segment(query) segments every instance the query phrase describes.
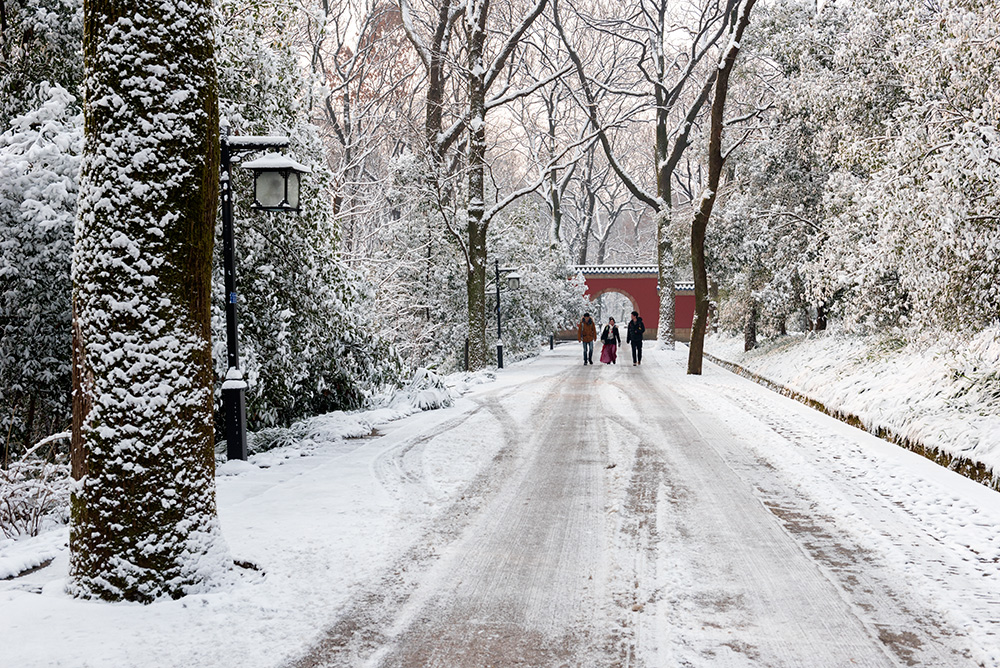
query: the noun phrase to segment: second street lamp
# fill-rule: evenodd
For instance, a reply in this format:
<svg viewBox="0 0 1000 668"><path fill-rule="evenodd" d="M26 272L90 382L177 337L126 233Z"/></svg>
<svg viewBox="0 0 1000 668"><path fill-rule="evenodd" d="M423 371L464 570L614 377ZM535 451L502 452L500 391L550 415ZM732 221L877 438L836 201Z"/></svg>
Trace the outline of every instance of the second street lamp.
<svg viewBox="0 0 1000 668"><path fill-rule="evenodd" d="M245 153L286 148L289 144L289 138L278 136L244 136L234 137L224 133L221 139L221 199L227 343L227 372L222 388L224 423L227 446L227 459L247 459L245 404L245 383L239 362L237 297L235 274L235 252L233 226L233 162ZM281 155L271 153L244 165L254 171L254 207L268 211L299 211L299 190L301 175L311 170Z"/></svg>

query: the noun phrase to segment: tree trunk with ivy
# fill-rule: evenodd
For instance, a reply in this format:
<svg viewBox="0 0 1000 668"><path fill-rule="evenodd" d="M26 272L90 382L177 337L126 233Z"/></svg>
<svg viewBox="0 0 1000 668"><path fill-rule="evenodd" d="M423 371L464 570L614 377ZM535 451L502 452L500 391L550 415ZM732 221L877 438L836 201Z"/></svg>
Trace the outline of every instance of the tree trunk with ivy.
<svg viewBox="0 0 1000 668"><path fill-rule="evenodd" d="M206 590L232 566L219 529L215 505L210 326L210 289L214 223L218 205L219 145L211 2L144 4L91 0L85 6L85 140L73 261L73 409L72 472L80 482L73 495L70 533L72 592L79 596L144 602Z"/></svg>

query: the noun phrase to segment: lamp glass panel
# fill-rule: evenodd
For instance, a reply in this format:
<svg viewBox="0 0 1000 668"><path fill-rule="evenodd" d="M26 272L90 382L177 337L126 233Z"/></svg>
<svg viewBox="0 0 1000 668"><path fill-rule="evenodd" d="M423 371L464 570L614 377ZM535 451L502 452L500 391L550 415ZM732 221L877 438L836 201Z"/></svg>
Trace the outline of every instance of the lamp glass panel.
<svg viewBox="0 0 1000 668"><path fill-rule="evenodd" d="M255 196L256 200L261 207L268 208L277 208L283 205L285 198L285 187L284 178L282 174L278 172L262 171L257 173L255 180Z"/></svg>
<svg viewBox="0 0 1000 668"><path fill-rule="evenodd" d="M520 276L516 275L510 275L508 278L508 288L511 290L515 290L519 289L520 285Z"/></svg>
<svg viewBox="0 0 1000 668"><path fill-rule="evenodd" d="M292 209L299 209L299 198L300 174L293 172L289 172L287 180L287 204Z"/></svg>

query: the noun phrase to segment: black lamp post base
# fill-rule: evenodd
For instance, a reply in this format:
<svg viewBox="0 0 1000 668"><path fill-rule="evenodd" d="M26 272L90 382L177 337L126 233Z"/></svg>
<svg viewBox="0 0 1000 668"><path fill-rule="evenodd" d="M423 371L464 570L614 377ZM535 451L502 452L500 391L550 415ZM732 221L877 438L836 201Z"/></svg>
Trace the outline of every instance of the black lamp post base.
<svg viewBox="0 0 1000 668"><path fill-rule="evenodd" d="M245 390L242 388L222 389L225 424L225 432L227 443L227 460L237 459L246 461L247 457L247 448L245 412Z"/></svg>

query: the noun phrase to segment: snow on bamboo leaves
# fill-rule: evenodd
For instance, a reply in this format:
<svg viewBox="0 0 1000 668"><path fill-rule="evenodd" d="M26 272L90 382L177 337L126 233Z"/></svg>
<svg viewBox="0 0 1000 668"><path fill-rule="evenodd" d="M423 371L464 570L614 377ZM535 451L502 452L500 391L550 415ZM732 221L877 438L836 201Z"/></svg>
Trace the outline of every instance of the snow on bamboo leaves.
<svg viewBox="0 0 1000 668"><path fill-rule="evenodd" d="M218 197L218 119L210 2L129 4L95 0L85 10L85 140L73 262L74 366L73 474L79 481L72 500L70 588L76 595L142 601L203 590L224 576L231 563L216 518L212 440L212 387L209 308L213 233Z"/></svg>

